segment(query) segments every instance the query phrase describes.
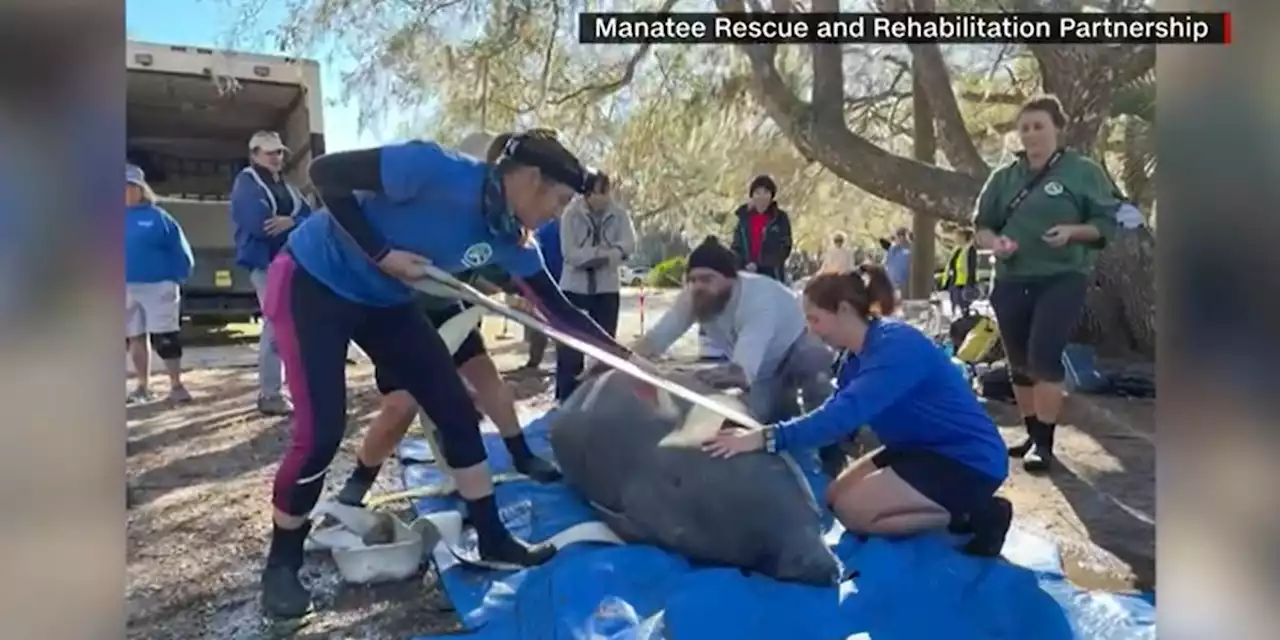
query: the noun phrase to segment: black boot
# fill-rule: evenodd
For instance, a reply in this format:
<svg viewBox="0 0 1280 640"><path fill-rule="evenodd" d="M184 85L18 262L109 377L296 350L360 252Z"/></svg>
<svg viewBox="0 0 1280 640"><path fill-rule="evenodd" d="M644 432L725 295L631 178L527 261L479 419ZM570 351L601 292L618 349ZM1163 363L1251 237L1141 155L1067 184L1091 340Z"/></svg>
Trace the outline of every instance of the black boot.
<svg viewBox="0 0 1280 640"><path fill-rule="evenodd" d="M562 475L559 469L549 461L535 456L529 449L523 434L504 438L504 443L512 458L514 468L519 472L540 483L550 483L560 480Z"/></svg>
<svg viewBox="0 0 1280 640"><path fill-rule="evenodd" d="M974 511L971 515L969 524L975 536L961 548L967 554L982 557L999 557L1013 519L1013 512L1011 503L1003 497L993 496L989 502L981 509Z"/></svg>
<svg viewBox="0 0 1280 640"><path fill-rule="evenodd" d="M1033 439L1031 434L1037 429L1038 421L1034 416L1027 416L1023 418L1027 436L1021 443L1008 448L1008 456L1015 458L1023 458L1032 447Z"/></svg>
<svg viewBox="0 0 1280 640"><path fill-rule="evenodd" d="M311 527L308 522L297 530L287 530L273 526L272 539L267 561L261 577L261 605L264 615L279 619L294 619L303 617L312 610L311 592L300 582L298 574L303 562L303 545Z"/></svg>
<svg viewBox="0 0 1280 640"><path fill-rule="evenodd" d="M555 546L548 543L530 544L516 538L504 526L499 515L495 498L492 494L483 498L467 501L468 514L476 530L479 555L481 560L498 568L515 568L541 565L554 557L557 551Z"/></svg>
<svg viewBox="0 0 1280 640"><path fill-rule="evenodd" d="M1036 430L1032 435L1032 445L1023 458L1023 469L1030 473L1044 473L1050 471L1055 461L1053 450L1056 425L1039 422Z"/></svg>
<svg viewBox="0 0 1280 640"><path fill-rule="evenodd" d="M367 494L375 482L382 465L367 466L357 458L356 467L340 491L337 497L338 502L347 506L362 507Z"/></svg>

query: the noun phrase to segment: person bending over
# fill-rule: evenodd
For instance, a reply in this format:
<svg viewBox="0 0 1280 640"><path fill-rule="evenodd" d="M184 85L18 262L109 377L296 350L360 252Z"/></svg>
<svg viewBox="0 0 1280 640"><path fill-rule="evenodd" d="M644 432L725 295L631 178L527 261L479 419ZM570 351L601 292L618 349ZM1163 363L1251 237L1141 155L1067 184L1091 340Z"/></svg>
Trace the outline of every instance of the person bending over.
<svg viewBox="0 0 1280 640"><path fill-rule="evenodd" d="M804 288L804 308L810 328L834 347L847 349L850 356L838 374L836 393L817 410L795 419L751 431L730 426L703 445L706 451L721 458L761 449L770 453L803 450L837 441L864 424L870 425L884 447L856 461L829 486L825 499L845 528L856 533L898 536L947 527L974 533L964 550L975 555L994 556L1000 552L1012 518L1011 503L994 495L1007 476L1008 462L998 429L948 358L926 335L904 322L883 317L892 313L895 303L894 288L881 267L866 265L854 273L816 275Z"/></svg>
<svg viewBox="0 0 1280 640"><path fill-rule="evenodd" d="M191 275L194 265L192 251L181 227L169 213L156 204L156 197L139 166L127 165L125 175L125 201L126 209L124 243L126 285L125 290L126 338L137 381L136 387L125 400L130 404L150 402L153 397L149 387L151 358L149 341L164 363L170 382L169 402L187 402L192 398L183 384L181 373L182 343L180 337L180 285Z"/></svg>
<svg viewBox="0 0 1280 640"><path fill-rule="evenodd" d="M831 394L831 370L834 354L820 339L806 331L804 317L795 295L787 286L772 277L736 271L736 256L713 237L709 237L688 256L686 284L671 307L633 347L638 356L653 357L667 351L696 321L710 340L726 346L730 353L730 362L698 375L711 385L745 387L744 401L749 413L758 420L773 421L798 414L797 395L809 410L818 406Z"/></svg>
<svg viewBox="0 0 1280 640"><path fill-rule="evenodd" d="M473 393L476 405L496 426L511 456L515 469L536 481L545 483L557 481L562 476L554 464L532 454L523 436L515 407L515 399L510 388L502 379L495 364L488 354L482 334L477 326L469 332L452 357L458 371ZM393 452L410 427L420 408L408 391L405 382L397 378L394 370L379 366L375 371L376 388L383 397L379 414L367 431L357 455L357 465L337 496L339 503L360 507L374 483L383 463ZM466 310L468 305L457 301L419 294L418 301L431 324L438 329L451 319ZM485 272L484 276L472 275L473 285L481 289L497 292L491 281L504 275Z"/></svg>
<svg viewBox="0 0 1280 640"><path fill-rule="evenodd" d="M298 617L311 609L310 594L298 579L311 511L321 492L326 471L344 436L346 420L345 357L348 341L354 340L378 367L394 376L437 425L444 453L477 534L480 558L488 563L511 567L540 565L555 554L553 545L524 543L509 533L500 518L479 429L479 416L445 343L414 301L415 290L404 283L424 277L426 264L457 274L492 264L513 275L512 284L554 324L625 357L630 354L566 299L546 271L530 230L559 214L576 192L586 191L589 176L577 158L547 130L506 135L498 159L491 164L421 141L326 155L312 162L311 179L327 207L299 224L269 268L266 312L274 323L295 409L291 445L277 472L273 494L274 528L261 583L264 612L277 617Z"/></svg>
<svg viewBox="0 0 1280 640"><path fill-rule="evenodd" d="M1022 458L1025 471L1046 472L1052 467L1055 430L1064 397L1062 355L1081 314L1097 253L1114 233L1121 198L1105 171L1089 157L1061 147L1061 134L1066 118L1056 97L1040 97L1027 102L1016 119L1023 150L1015 160L992 173L979 196L974 215L977 245L992 250L996 258L995 281L990 298L1009 363L1016 402L1025 423L1027 440L1008 449L1009 456Z"/></svg>

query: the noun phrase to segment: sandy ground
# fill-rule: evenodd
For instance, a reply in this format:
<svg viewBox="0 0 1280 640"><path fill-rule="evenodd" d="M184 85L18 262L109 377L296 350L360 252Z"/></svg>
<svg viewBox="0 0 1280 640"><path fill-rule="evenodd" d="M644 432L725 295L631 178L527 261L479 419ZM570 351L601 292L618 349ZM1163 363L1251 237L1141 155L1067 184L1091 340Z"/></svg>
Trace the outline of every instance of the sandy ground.
<svg viewBox="0 0 1280 640"><path fill-rule="evenodd" d="M269 528L270 479L288 441L289 421L261 417L254 411L255 381L253 344L192 348L187 383L197 401L181 408L157 404L128 410L127 480L129 489L127 610L129 638L256 639L274 630L264 627L257 605L257 581ZM1047 478L1029 477L1017 465L1003 491L1015 503L1018 525L1046 533L1065 547L1070 577L1082 586L1119 589L1154 585L1154 408L1151 402L1073 397L1059 440L1060 469ZM328 558L310 557L304 574L320 596L321 610L295 637L394 640L458 629L457 620L431 577L372 588L343 587ZM377 407L370 365L354 353L357 363L349 366L351 430L327 480L332 493L348 474L358 439ZM525 356L519 328L489 319L484 330L501 370L518 368ZM551 352L540 373L511 376L523 408L537 410L549 406ZM641 330L636 296L627 296L619 336L629 340ZM649 295L645 302L645 324L650 326L670 297ZM384 470L377 492L399 489L398 470L392 461ZM1014 425L1017 412L1002 404L990 408L1000 425ZM692 334L676 346L678 356L695 353ZM1011 442L1020 436L1015 428L1001 429ZM162 392L166 384L157 378L155 387Z"/></svg>

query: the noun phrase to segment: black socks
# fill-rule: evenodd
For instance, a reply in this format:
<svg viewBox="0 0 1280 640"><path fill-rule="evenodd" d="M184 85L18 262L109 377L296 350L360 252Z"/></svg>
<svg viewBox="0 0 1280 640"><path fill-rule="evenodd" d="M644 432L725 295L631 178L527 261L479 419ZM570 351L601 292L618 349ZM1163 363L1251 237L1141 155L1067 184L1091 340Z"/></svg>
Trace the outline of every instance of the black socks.
<svg viewBox="0 0 1280 640"><path fill-rule="evenodd" d="M548 483L558 481L562 475L553 463L532 454L522 433L517 435L503 438L504 443L511 456L514 468L521 473L540 483Z"/></svg>
<svg viewBox="0 0 1280 640"><path fill-rule="evenodd" d="M1033 436L1037 429L1038 421L1035 416L1024 416L1023 420L1027 436L1021 443L1009 447L1008 452L1009 456L1015 458L1023 458L1031 448Z"/></svg>
<svg viewBox="0 0 1280 640"><path fill-rule="evenodd" d="M466 501L468 516L477 533L477 544L481 560L504 565L511 565L523 567L540 565L555 555L555 547L547 543L530 545L512 536L500 519L495 496L491 494L482 498Z"/></svg>
<svg viewBox="0 0 1280 640"><path fill-rule="evenodd" d="M310 531L311 522L304 522L299 528L291 530L281 528L277 525L273 525L267 560L267 566L271 567L278 566L291 568L295 570L302 567L304 556L304 543Z"/></svg>
<svg viewBox="0 0 1280 640"><path fill-rule="evenodd" d="M372 487L380 471L381 465L367 466L357 456L356 467L338 494L337 501L342 504L349 506L362 506L365 496Z"/></svg>

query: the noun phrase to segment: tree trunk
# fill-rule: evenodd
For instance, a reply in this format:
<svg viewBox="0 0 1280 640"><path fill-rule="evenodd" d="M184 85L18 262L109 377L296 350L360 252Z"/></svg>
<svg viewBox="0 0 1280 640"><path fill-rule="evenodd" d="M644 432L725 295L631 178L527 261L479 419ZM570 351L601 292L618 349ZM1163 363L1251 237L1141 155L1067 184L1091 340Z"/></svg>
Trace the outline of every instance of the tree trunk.
<svg viewBox="0 0 1280 640"><path fill-rule="evenodd" d="M1102 354L1115 356L1136 355L1154 359L1156 342L1155 275L1155 236L1145 228L1118 231L1110 246L1098 256L1094 281L1090 287L1075 340L1094 345Z"/></svg>
<svg viewBox="0 0 1280 640"><path fill-rule="evenodd" d="M910 259L909 284L906 297L913 299L927 299L935 288L933 276L936 246L936 219L924 212L916 212L913 218L912 232L913 236ZM924 164L934 164L937 152L937 138L933 111L924 88L922 73L918 64L913 64L913 90L914 158Z"/></svg>

